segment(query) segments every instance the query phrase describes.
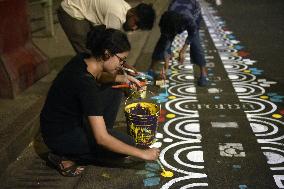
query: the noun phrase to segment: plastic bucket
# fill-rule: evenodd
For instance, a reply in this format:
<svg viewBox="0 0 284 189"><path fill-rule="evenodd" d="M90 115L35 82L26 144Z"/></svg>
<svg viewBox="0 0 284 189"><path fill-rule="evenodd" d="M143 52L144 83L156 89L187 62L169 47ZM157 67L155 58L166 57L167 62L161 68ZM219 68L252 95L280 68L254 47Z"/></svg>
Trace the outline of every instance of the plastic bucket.
<svg viewBox="0 0 284 189"><path fill-rule="evenodd" d="M132 136L138 146L143 146L145 147L150 145L154 142L156 131L157 133L158 122L158 118L160 114L160 107L157 105L153 103L147 102L134 102L136 103L132 103L125 106L125 113L127 124L127 130L129 135Z"/></svg>

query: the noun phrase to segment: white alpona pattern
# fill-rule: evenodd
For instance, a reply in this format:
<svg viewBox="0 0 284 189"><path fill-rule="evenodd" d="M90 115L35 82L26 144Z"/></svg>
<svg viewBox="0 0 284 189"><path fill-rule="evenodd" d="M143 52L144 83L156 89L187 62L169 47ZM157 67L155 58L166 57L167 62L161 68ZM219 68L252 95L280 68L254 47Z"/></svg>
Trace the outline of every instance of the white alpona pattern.
<svg viewBox="0 0 284 189"><path fill-rule="evenodd" d="M160 158L163 165L167 168L175 172L175 177L163 185L161 189L176 188L195 188L208 187L207 176L204 171L204 165L203 152L201 144L202 137L200 132L199 117L198 111L187 108L186 104L193 103L197 103L196 92L193 73L193 67L190 63L190 57L186 56L184 65L180 65L175 59L170 64L171 74L169 78L169 82L168 94L177 97L170 100L165 104L165 108L171 113L175 114L175 118L171 119L164 124L164 133L163 145L167 145L161 152ZM204 0L200 0L204 20L207 26L210 35L216 47L229 78L239 98L240 102L251 105L254 109L245 111L251 127L257 138L257 142L261 145L261 149L266 157L271 170L274 171L284 170L283 161L284 163L284 147L283 142L284 136L278 133L279 127L283 127L284 125L281 121L268 117L277 110L277 105L269 100L258 98L266 93L265 87L269 87L276 83L257 76L250 70L250 66L254 65L257 61L243 58L237 54L238 50L237 46L240 42L239 40L227 38L234 33L223 29L224 23L218 16L215 16L216 11L211 7ZM219 145L221 155L233 157L242 157L246 156L241 143L223 143ZM188 33L185 32L175 38L172 46L173 50L180 49ZM280 188L284 188L284 174L278 174L273 175L276 185ZM209 61L215 57L206 56L208 69L215 67L215 63ZM213 87L207 91L216 94L223 91ZM238 125L232 121L228 126L236 129ZM227 127L223 124L215 123L216 127ZM215 77L215 81L222 79ZM204 31L201 31L201 35L204 35Z"/></svg>
<svg viewBox="0 0 284 189"><path fill-rule="evenodd" d="M223 30L224 26L224 22L217 16L215 16L216 11L203 0L201 2L203 9L203 17L208 28L209 33L217 49L228 75L232 82L235 90L241 102L250 103L259 107L255 110L245 111L249 120L251 127L257 138L257 142L261 145L262 150L267 159L267 162L272 172L276 185L280 188L284 188L284 146L283 142L284 140L284 135L279 132L279 128L284 126L284 122L268 117L272 114L275 113L277 109L277 105L267 99L258 98L266 92L265 87L269 87L277 82L265 80L264 78L258 79L259 76L254 75L248 67L256 63L256 60L245 59L235 53L238 51L236 44L240 42L236 40L230 40L228 36L232 34L232 32L227 30ZM282 174L278 174L281 169ZM273 171L279 171L274 173Z"/></svg>

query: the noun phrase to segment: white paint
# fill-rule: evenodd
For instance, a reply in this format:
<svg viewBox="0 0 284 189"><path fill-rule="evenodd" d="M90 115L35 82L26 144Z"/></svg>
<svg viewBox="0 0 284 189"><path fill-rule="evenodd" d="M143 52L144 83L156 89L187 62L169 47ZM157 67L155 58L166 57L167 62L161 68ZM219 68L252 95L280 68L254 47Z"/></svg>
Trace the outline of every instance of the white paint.
<svg viewBox="0 0 284 189"><path fill-rule="evenodd" d="M163 141L167 143L171 143L173 140L174 139L168 138L164 138Z"/></svg>
<svg viewBox="0 0 284 189"><path fill-rule="evenodd" d="M173 185L178 182L186 180L187 182L195 178L205 178L208 176L205 174L201 173L197 173L191 172L188 176L180 177L179 177L172 179L166 183L160 188L163 189L176 188ZM197 186L208 186L208 184L206 183L191 183L193 184L189 184L185 186L186 187L181 189L191 188Z"/></svg>
<svg viewBox="0 0 284 189"><path fill-rule="evenodd" d="M248 117L252 116L267 115L268 115L276 111L277 110L277 106L273 103L267 100L262 99L258 98L247 98L245 99L241 99L239 100L243 103L245 102L247 103L256 104L260 107L259 109L251 110L247 110L246 109L245 114L246 112Z"/></svg>
<svg viewBox="0 0 284 189"><path fill-rule="evenodd" d="M159 148L163 145L162 144L161 142L156 142L152 144L148 147L153 148Z"/></svg>
<svg viewBox="0 0 284 189"><path fill-rule="evenodd" d="M223 66L227 69L232 69L233 67L233 65L225 65Z"/></svg>
<svg viewBox="0 0 284 189"><path fill-rule="evenodd" d="M189 64L183 66L185 67L183 68L188 69L193 69L193 65L187 65Z"/></svg>
<svg viewBox="0 0 284 189"><path fill-rule="evenodd" d="M260 86L265 87L270 87L270 84L260 84Z"/></svg>
<svg viewBox="0 0 284 189"><path fill-rule="evenodd" d="M208 88L208 93L214 94L222 92L224 90L217 88Z"/></svg>
<svg viewBox="0 0 284 189"><path fill-rule="evenodd" d="M284 162L284 157L282 155L272 152L263 152L267 159L268 160L267 163L270 164L274 165L275 164L280 164Z"/></svg>
<svg viewBox="0 0 284 189"><path fill-rule="evenodd" d="M170 150L173 149L180 149L182 150L183 148L181 149L181 146L190 146L195 148L196 149L201 148L201 146L191 146L194 145L200 145L200 142L202 141L194 140L188 140L186 141L182 141L171 144L161 150L160 155L160 160L163 165L169 169L174 170L172 171L178 172L184 174L190 175L194 174L191 170L187 168L183 170L183 169L178 168L173 165L169 164L165 159L165 153ZM201 174L199 178L202 178L202 175L204 174ZM176 156L176 153L175 154ZM172 154L171 155L172 157Z"/></svg>
<svg viewBox="0 0 284 189"><path fill-rule="evenodd" d="M200 124L198 123L189 123L191 124L186 124L184 127L185 130L190 132L199 133L200 133Z"/></svg>
<svg viewBox="0 0 284 189"><path fill-rule="evenodd" d="M214 63L206 63L206 67L212 68L216 66L215 65Z"/></svg>
<svg viewBox="0 0 284 189"><path fill-rule="evenodd" d="M260 133L268 131L268 127L264 125L255 123L250 123L250 127L251 126L254 133Z"/></svg>
<svg viewBox="0 0 284 189"><path fill-rule="evenodd" d="M192 93L196 93L196 87L189 87L184 90L187 92Z"/></svg>
<svg viewBox="0 0 284 189"><path fill-rule="evenodd" d="M203 151L190 151L192 152L188 152L187 156L186 156L190 161L195 162L204 162L203 155Z"/></svg>
<svg viewBox="0 0 284 189"><path fill-rule="evenodd" d="M239 76L237 75L228 75L229 79L234 80L240 79L239 78Z"/></svg>
<svg viewBox="0 0 284 189"><path fill-rule="evenodd" d="M261 95L265 94L265 89L262 87L255 84L246 84L240 83L242 84L237 83L239 84L233 84L233 85L236 91L236 88L243 88L247 90L243 92L238 94L240 98L244 98L244 96L247 98L257 97L258 99Z"/></svg>
<svg viewBox="0 0 284 189"><path fill-rule="evenodd" d="M158 131L155 136L157 138L163 138L163 134L162 133L158 133Z"/></svg>
<svg viewBox="0 0 284 189"><path fill-rule="evenodd" d="M174 99L167 102L166 103L165 105L166 109L175 114L187 116L194 117L199 117L198 111L197 110L193 110L182 108L181 106L188 103L197 102L197 100L188 98L176 98L178 99ZM174 110L171 106L172 103L174 108Z"/></svg>
<svg viewBox="0 0 284 189"><path fill-rule="evenodd" d="M175 84L168 88L168 90L170 94L175 96L178 97L185 97L193 99L196 99L196 89L193 83L192 85L186 84Z"/></svg>
<svg viewBox="0 0 284 189"><path fill-rule="evenodd" d="M212 127L215 128L238 128L239 127L237 123L238 122L211 122Z"/></svg>
<svg viewBox="0 0 284 189"><path fill-rule="evenodd" d="M204 186L208 186L208 183L191 183L193 184L188 184L180 188L180 189L184 189L198 187Z"/></svg>
<svg viewBox="0 0 284 189"><path fill-rule="evenodd" d="M202 136L200 134L184 132L184 131L179 128L182 127L183 124L188 123L194 123L198 121L199 120L190 120L190 117L176 117L178 118L174 118L166 122L163 128L165 133L173 138L174 138L187 141L188 140L195 140L200 141L201 137L198 136ZM186 136L181 136L178 134L182 134ZM177 130L178 132L178 133L176 132ZM173 133L172 131L173 129Z"/></svg>
<svg viewBox="0 0 284 189"><path fill-rule="evenodd" d="M243 87L234 87L235 91L238 93L243 93L247 91L247 89Z"/></svg>
<svg viewBox="0 0 284 189"><path fill-rule="evenodd" d="M194 76L190 75L186 76L185 75L185 79L189 80L193 80L194 78Z"/></svg>
<svg viewBox="0 0 284 189"><path fill-rule="evenodd" d="M229 157L244 157L246 156L242 145L241 143L221 143L223 144L219 144L220 155L222 156Z"/></svg>
<svg viewBox="0 0 284 189"><path fill-rule="evenodd" d="M278 187L282 189L284 189L284 175L273 175L273 177L277 186Z"/></svg>
<svg viewBox="0 0 284 189"><path fill-rule="evenodd" d="M195 165L190 163L186 163L179 158L179 156L180 154L189 150L192 150L202 148L199 146L190 146L192 147L188 147L182 148L178 150L174 153L174 158L176 161L178 163L186 167L194 168L199 169L203 169L204 167L205 166L199 165ZM196 159L201 157L195 157ZM203 152L202 155L203 156ZM202 158L203 161L203 157Z"/></svg>
<svg viewBox="0 0 284 189"><path fill-rule="evenodd" d="M249 122L261 124L261 125L266 126L269 128L270 132L268 134L268 132L261 134L256 134L256 136L267 136L277 134L279 130L278 127L280 127L284 126L284 123L278 120L270 118L255 116L251 117L253 118L249 118ZM274 138L271 140L275 140L278 138ZM265 139L267 140L269 139ZM267 142L269 141L265 141Z"/></svg>

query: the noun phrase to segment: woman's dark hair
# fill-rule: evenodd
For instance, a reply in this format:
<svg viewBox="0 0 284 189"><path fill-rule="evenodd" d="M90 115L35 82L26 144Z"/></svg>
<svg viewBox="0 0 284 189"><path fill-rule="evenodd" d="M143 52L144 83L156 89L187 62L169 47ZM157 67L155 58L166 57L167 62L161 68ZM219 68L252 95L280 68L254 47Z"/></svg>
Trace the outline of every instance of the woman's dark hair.
<svg viewBox="0 0 284 189"><path fill-rule="evenodd" d="M155 19L156 15L155 10L153 8L152 4L141 3L134 7L135 14L137 15L137 16L139 20L137 24L138 28L142 30L148 30L152 29Z"/></svg>
<svg viewBox="0 0 284 189"><path fill-rule="evenodd" d="M112 55L123 52L130 51L131 47L131 46L127 37L124 33L118 30L110 28L106 28L106 26L105 25L102 25L93 27L92 28L88 33L87 36L87 42L86 47L90 50L91 50L92 55L97 58L101 58L105 59L105 52L106 50Z"/></svg>
<svg viewBox="0 0 284 189"><path fill-rule="evenodd" d="M185 18L180 14L173 11L166 11L162 16L159 23L160 30L162 34L169 37L169 38L173 38L178 34L185 30L187 22Z"/></svg>

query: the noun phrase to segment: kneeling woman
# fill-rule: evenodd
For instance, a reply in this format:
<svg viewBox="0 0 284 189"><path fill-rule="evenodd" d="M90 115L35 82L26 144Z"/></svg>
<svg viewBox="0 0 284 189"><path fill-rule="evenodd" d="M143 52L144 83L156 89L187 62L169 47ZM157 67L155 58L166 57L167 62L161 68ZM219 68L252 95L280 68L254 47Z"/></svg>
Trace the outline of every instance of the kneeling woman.
<svg viewBox="0 0 284 189"><path fill-rule="evenodd" d="M128 155L137 157L146 160L156 160L159 155L159 150L154 148L150 149L142 149L136 148L133 139L129 136L113 130L113 126L120 103L122 92L117 89L112 89L110 85L99 83L99 79L103 71L113 74L117 74L121 67L130 50L130 44L125 34L115 29L107 29L103 26L97 26L88 34L87 45L93 54L79 54L69 61L55 79L49 91L45 104L41 113L41 130L44 141L51 151L48 158L57 168L62 175L67 176L76 176L83 172L83 167L77 166L74 160L98 158L97 157L104 159L106 155ZM116 82L137 82L132 76L116 75Z"/></svg>

